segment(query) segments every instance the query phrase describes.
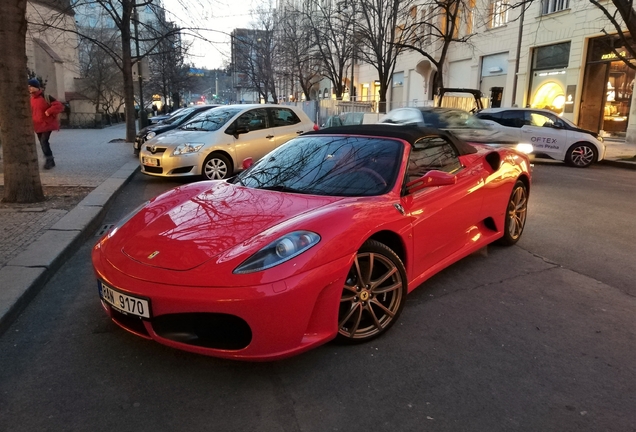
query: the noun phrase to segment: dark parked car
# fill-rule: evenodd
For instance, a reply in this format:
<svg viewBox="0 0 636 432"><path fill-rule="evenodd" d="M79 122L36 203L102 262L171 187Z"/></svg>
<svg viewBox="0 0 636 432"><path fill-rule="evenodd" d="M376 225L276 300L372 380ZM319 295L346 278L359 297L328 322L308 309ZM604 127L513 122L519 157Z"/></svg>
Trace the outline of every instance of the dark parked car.
<svg viewBox="0 0 636 432"><path fill-rule="evenodd" d="M503 146L513 148L527 154L532 153L532 145L520 141L518 137L495 129L466 111L452 108L432 107L404 107L392 110L380 119L380 123L399 125L414 125L422 127L433 128L449 131L460 138L472 143L484 144L497 147Z"/></svg>
<svg viewBox="0 0 636 432"><path fill-rule="evenodd" d="M141 145L146 141L158 135L174 129L184 124L195 116L205 111L220 106L218 105L199 105L191 107L185 108L174 113L173 115L159 123L150 125L142 129L137 133L133 147L134 154L138 155Z"/></svg>
<svg viewBox="0 0 636 432"><path fill-rule="evenodd" d="M172 116L177 114L187 108L183 107L185 108L179 108L171 112L150 117L149 118L148 120L150 125L153 125L164 121Z"/></svg>

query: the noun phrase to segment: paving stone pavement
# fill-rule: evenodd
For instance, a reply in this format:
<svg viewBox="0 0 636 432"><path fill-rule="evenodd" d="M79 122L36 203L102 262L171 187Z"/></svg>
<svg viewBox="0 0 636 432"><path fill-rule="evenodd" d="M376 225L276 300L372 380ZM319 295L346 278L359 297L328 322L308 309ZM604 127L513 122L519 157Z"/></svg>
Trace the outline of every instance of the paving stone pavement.
<svg viewBox="0 0 636 432"><path fill-rule="evenodd" d="M97 187L125 164L133 160L131 144L122 141L125 137L125 124L121 124L102 129L64 129L52 134L51 145L57 166L50 170L40 170L40 176L43 186L74 186ZM3 267L42 234L68 213L68 211L53 209L46 211L36 203L30 206L17 205L12 208L0 208L0 268ZM38 156L41 167L44 163L44 157L37 143ZM3 165L0 163L0 185L4 185Z"/></svg>
<svg viewBox="0 0 636 432"><path fill-rule="evenodd" d="M7 327L29 301L82 241L96 229L112 197L120 190L139 167L138 160L133 156L131 144L125 142L125 124L121 124L101 129L65 129L53 133L50 141L56 164L52 170L40 170L40 176L43 186L80 186L94 189L72 210L51 209L47 210L36 204L31 205L4 205L0 210L0 334ZM0 184L4 185L3 165L0 159ZM44 158L37 143L40 167L44 164Z"/></svg>
<svg viewBox="0 0 636 432"><path fill-rule="evenodd" d="M131 144L124 142L125 126L121 124L98 130L90 129L63 130L52 133L51 144L57 166L51 170L41 170L40 175L43 186L82 186L96 188L72 210L44 210L36 204L27 208L19 206L0 209L0 335L64 261L98 226L110 200L139 168L139 161L133 157ZM636 163L625 160L636 155L636 145L626 144L623 140L606 140L607 151L605 164L636 170ZM0 162L0 184L4 184L3 166ZM40 165L45 162L38 146Z"/></svg>

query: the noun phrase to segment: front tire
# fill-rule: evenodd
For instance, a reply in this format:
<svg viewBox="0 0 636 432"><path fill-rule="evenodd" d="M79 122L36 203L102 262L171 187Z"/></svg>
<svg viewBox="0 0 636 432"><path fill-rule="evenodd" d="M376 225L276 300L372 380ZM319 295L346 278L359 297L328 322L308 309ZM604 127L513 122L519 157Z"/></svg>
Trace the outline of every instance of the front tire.
<svg viewBox="0 0 636 432"><path fill-rule="evenodd" d="M502 238L498 240L498 243L505 246L512 246L519 240L523 232L525 225L527 213L528 193L527 187L522 181L518 180L515 184L509 200L506 212L504 227L504 234Z"/></svg>
<svg viewBox="0 0 636 432"><path fill-rule="evenodd" d="M590 144L586 142L580 142L571 146L566 153L565 160L566 164L573 167L582 168L589 167L597 158L596 149Z"/></svg>
<svg viewBox="0 0 636 432"><path fill-rule="evenodd" d="M366 241L357 253L353 264L348 274L341 296L338 317L338 334L335 341L348 344L362 343L378 337L389 329L395 323L404 307L408 286L405 269L401 260L389 247L375 240Z"/></svg>
<svg viewBox="0 0 636 432"><path fill-rule="evenodd" d="M225 156L219 153L213 153L207 156L202 166L202 177L207 180L219 180L229 178L233 172L233 168L229 159Z"/></svg>

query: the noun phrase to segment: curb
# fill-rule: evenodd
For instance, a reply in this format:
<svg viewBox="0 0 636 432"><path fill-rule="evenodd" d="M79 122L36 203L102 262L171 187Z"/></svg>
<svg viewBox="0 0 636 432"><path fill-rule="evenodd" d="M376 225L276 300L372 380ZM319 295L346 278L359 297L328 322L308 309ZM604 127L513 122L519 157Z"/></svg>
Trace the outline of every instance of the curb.
<svg viewBox="0 0 636 432"><path fill-rule="evenodd" d="M30 302L71 255L75 253L100 225L114 198L140 168L138 161L130 161L87 195L83 200L23 251L0 269L0 302L0 335L4 333Z"/></svg>
<svg viewBox="0 0 636 432"><path fill-rule="evenodd" d="M621 168L633 170L636 170L636 162L629 161L611 160L613 159L607 160L603 160L598 163L605 165Z"/></svg>

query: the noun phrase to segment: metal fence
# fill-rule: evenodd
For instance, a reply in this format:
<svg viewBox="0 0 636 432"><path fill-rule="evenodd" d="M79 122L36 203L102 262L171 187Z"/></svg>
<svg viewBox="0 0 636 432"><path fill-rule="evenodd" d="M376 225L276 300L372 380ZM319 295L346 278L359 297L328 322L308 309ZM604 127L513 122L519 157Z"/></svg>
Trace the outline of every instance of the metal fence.
<svg viewBox="0 0 636 432"><path fill-rule="evenodd" d="M118 123L125 122L125 117L124 113L105 114L101 113L90 113L72 112L63 114L60 117L60 126L63 128L87 128L100 129Z"/></svg>

